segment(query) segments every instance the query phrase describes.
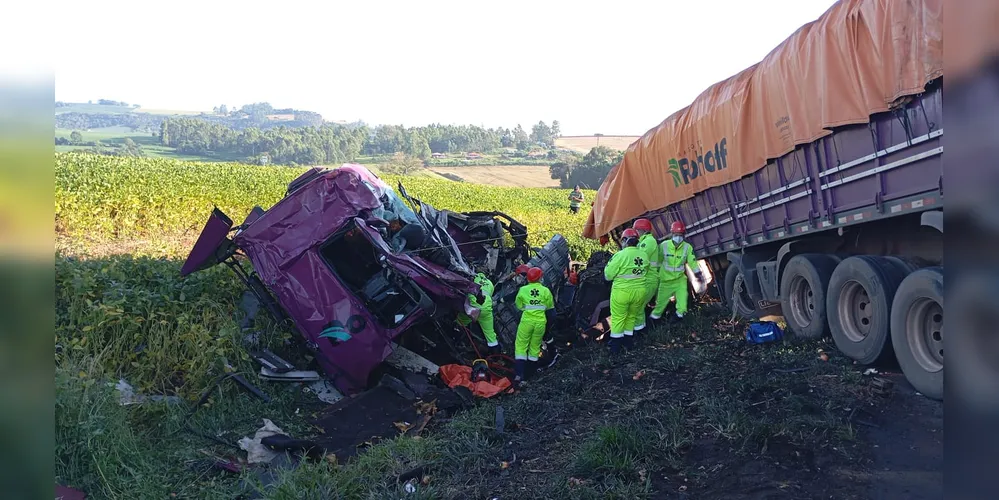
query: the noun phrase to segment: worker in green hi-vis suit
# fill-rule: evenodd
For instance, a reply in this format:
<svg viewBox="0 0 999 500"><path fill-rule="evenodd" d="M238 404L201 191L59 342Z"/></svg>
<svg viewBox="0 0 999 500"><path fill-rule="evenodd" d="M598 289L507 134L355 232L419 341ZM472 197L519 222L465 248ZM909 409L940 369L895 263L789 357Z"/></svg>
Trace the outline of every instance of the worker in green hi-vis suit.
<svg viewBox="0 0 999 500"><path fill-rule="evenodd" d="M645 253L637 247L638 232L630 228L623 231L621 241L622 249L612 257L604 269L605 280L613 281L610 300L611 312L611 329L609 346L612 353L617 353L622 345L627 348L632 348L636 322L639 314L645 314L641 310L646 293L646 280L645 275L648 271L649 267Z"/></svg>
<svg viewBox="0 0 999 500"><path fill-rule="evenodd" d="M532 267L527 272L527 279L528 283L520 288L515 299L515 305L522 313L516 334L515 351L515 376L514 385L518 387L522 385L528 361L537 362L540 356L542 340L547 328L548 318L548 313L554 310L555 305L553 296L550 290L540 282L543 276L543 271L537 267Z"/></svg>
<svg viewBox="0 0 999 500"><path fill-rule="evenodd" d="M660 319L671 297L676 296L676 317L681 320L687 311L688 293L688 287L685 266L689 265L695 269L694 273L697 278L701 280L701 275L692 246L684 240L685 226L681 221L675 221L671 226L671 238L664 241L660 246L660 253L663 257L660 266L660 282L656 299L656 306L650 317L654 320Z"/></svg>
<svg viewBox="0 0 999 500"><path fill-rule="evenodd" d="M497 354L500 350L500 346L494 329L492 296L494 289L494 285L483 273L478 272L473 281L480 286L482 301L478 301L475 295L469 295L470 302L474 307L478 308L480 312L477 322L481 329L490 351ZM459 313L458 318L459 323L466 327L471 322L471 318L463 313Z"/></svg>
<svg viewBox="0 0 999 500"><path fill-rule="evenodd" d="M641 310L636 320L635 332L643 330L646 326L646 316L648 305L657 294L659 283L659 261L660 249L655 237L651 232L652 228L651 222L647 219L642 218L635 221L632 228L638 232L639 236L638 248L643 251L648 260L649 266L645 281L646 291Z"/></svg>

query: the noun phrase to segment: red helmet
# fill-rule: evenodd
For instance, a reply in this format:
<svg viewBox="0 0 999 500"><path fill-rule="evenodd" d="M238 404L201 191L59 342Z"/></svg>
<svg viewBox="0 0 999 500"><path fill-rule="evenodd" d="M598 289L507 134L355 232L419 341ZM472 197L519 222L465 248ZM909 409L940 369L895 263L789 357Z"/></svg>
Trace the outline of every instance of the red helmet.
<svg viewBox="0 0 999 500"><path fill-rule="evenodd" d="M684 224L680 221L674 221L671 226L671 233L677 234L681 234L681 235L685 234L686 229Z"/></svg>
<svg viewBox="0 0 999 500"><path fill-rule="evenodd" d="M636 219L633 224L633 228L638 231L642 231L648 233L652 231L652 225L649 220L644 218Z"/></svg>
<svg viewBox="0 0 999 500"><path fill-rule="evenodd" d="M621 237L621 243L622 247L628 247L637 245L639 237L638 231L633 228L628 228L623 231Z"/></svg>
<svg viewBox="0 0 999 500"><path fill-rule="evenodd" d="M522 275L526 275L528 272L530 268L531 267L525 264L520 264L516 269L516 274Z"/></svg>
<svg viewBox="0 0 999 500"><path fill-rule="evenodd" d="M536 267L531 267L527 272L527 280L532 283L540 281L543 276L543 272L540 268Z"/></svg>

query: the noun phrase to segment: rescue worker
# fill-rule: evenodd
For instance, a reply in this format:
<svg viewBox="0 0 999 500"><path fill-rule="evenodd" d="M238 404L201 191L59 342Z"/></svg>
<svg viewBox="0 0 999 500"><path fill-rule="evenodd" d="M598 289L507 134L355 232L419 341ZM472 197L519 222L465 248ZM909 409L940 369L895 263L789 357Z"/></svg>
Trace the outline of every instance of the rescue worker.
<svg viewBox="0 0 999 500"><path fill-rule="evenodd" d="M493 314L493 297L494 285L482 272L478 272L473 281L480 286L481 296L481 301L474 295L470 293L469 298L472 305L479 309L479 316L477 322L487 343L490 353L495 354L499 353L501 348L496 335L494 327ZM466 326L471 322L471 318L463 313L459 313L458 320L461 325Z"/></svg>
<svg viewBox="0 0 999 500"><path fill-rule="evenodd" d="M656 302L656 306L651 315L651 319L656 320L660 319L671 297L676 296L676 318L681 320L687 311L688 293L688 287L685 266L690 265L694 270L695 275L700 281L701 273L697 266L697 262L692 246L684 240L685 226L681 221L674 221L671 226L671 238L663 241L660 247L660 253L663 257L660 263L660 280Z"/></svg>
<svg viewBox="0 0 999 500"><path fill-rule="evenodd" d="M647 219L642 218L636 220L633 225L639 236L638 248L647 256L649 267L645 280L646 288L644 297L642 307L636 319L635 332L640 331L644 329L646 325L646 317L649 304L656 295L658 290L659 280L659 257L660 253L659 244L652 232L652 223Z"/></svg>
<svg viewBox="0 0 999 500"><path fill-rule="evenodd" d="M609 345L612 353L617 353L622 345L626 348L631 348L638 314L642 313L641 309L646 293L646 276L649 266L646 254L637 247L639 238L638 233L635 229L629 228L623 231L621 241L622 249L613 255L604 270L605 278L612 282L611 299L611 330Z"/></svg>
<svg viewBox="0 0 999 500"><path fill-rule="evenodd" d="M515 271L515 275L513 278L515 283L521 286L525 285L527 282L526 277L527 273L531 267L526 264L520 264Z"/></svg>
<svg viewBox="0 0 999 500"><path fill-rule="evenodd" d="M573 214L577 214L579 212L580 204L584 201L584 197L582 193L578 184L574 186L573 191L569 194L570 206L570 210Z"/></svg>
<svg viewBox="0 0 999 500"><path fill-rule="evenodd" d="M543 276L543 271L537 267L532 267L527 272L527 279L528 283L520 288L515 299L515 305L522 313L516 334L515 351L515 373L514 386L522 386L525 375L527 361L535 362L539 360L542 340L547 328L547 311L554 311L555 303L551 291L540 282Z"/></svg>

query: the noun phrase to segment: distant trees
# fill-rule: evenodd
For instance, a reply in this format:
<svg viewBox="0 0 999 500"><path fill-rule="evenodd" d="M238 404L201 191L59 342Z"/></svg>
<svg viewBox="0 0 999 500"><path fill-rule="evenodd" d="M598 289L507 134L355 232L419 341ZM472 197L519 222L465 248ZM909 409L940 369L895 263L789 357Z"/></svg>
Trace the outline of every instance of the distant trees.
<svg viewBox="0 0 999 500"><path fill-rule="evenodd" d="M160 138L162 145L174 147L181 153L208 156L220 155L232 156L257 157L262 153L267 153L272 164L309 164L340 163L354 160L359 155L368 135L367 128L351 128L335 124L328 124L317 127L302 127L298 128L280 127L263 130L252 128L239 131L218 122L212 122L197 118L168 118L160 126Z"/></svg>
<svg viewBox="0 0 999 500"><path fill-rule="evenodd" d="M527 134L521 126L522 125L518 124L513 131L513 135L515 147L519 150L524 151L528 150L530 147L530 140Z"/></svg>
<svg viewBox="0 0 999 500"><path fill-rule="evenodd" d="M55 128L85 130L97 128L118 127L128 127L134 130L153 130L159 127L161 122L167 117L142 113L83 113L72 111L72 112L55 115Z"/></svg>
<svg viewBox="0 0 999 500"><path fill-rule="evenodd" d="M616 151L605 146L598 146L593 148L580 160L576 161L572 159L565 160L554 163L549 167L551 178L559 180L560 187L567 188L577 185L595 190L602 183L613 167L620 163L624 153L620 151Z"/></svg>
<svg viewBox="0 0 999 500"><path fill-rule="evenodd" d="M534 144L542 145L548 148L554 147L554 139L551 128L541 120L539 123L533 126L530 137L530 141Z"/></svg>
<svg viewBox="0 0 999 500"><path fill-rule="evenodd" d="M70 142L74 144L79 144L83 142L83 137L82 135L79 131L75 130L71 132L70 137Z"/></svg>

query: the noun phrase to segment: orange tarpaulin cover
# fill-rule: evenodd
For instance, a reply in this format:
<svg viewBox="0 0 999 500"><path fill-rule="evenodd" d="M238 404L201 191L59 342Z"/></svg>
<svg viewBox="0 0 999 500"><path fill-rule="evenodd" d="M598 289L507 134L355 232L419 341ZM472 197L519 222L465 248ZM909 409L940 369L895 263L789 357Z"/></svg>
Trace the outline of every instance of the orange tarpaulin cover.
<svg viewBox="0 0 999 500"><path fill-rule="evenodd" d="M693 197L697 192L737 180L764 167L769 159L780 157L798 146L830 134L829 127L868 122L871 114L887 111L898 98L922 92L927 83L943 75L942 0L840 0L817 20L802 27L757 64L707 89L689 106L677 112L633 143L600 187L583 235L595 239L647 212Z"/></svg>
<svg viewBox="0 0 999 500"><path fill-rule="evenodd" d="M493 396L510 388L511 384L510 380L505 377L497 379L494 376L491 381L485 381L471 382L471 375L472 372L471 367L458 364L450 364L439 367L440 376L449 387L463 386L471 390L473 394L481 397L488 398Z"/></svg>

